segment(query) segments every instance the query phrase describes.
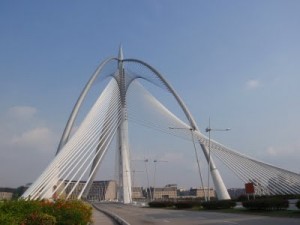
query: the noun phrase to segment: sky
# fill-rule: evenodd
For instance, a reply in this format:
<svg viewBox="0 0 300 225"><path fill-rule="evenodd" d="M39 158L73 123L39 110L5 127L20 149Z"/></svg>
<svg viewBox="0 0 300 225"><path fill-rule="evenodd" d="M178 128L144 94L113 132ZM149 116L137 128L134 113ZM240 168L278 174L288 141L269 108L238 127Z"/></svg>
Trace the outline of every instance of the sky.
<svg viewBox="0 0 300 225"><path fill-rule="evenodd" d="M0 186L18 187L34 180L54 157L59 140L71 110L85 84L100 62L109 56L117 56L118 48L122 44L125 58L136 58L145 61L160 71L186 103L202 131L207 127L209 117L213 128L231 128L230 132L212 132L212 138L244 154L289 170L299 173L300 145L299 131L300 123L300 93L299 89L300 79L300 2L295 0L234 1L162 0L124 1L120 0L86 1L37 1L30 0L26 1L2 0L0 4L0 176ZM166 152L163 157L175 165L184 166L182 159L183 154L179 149L176 153ZM183 168L177 172L178 177L185 177L186 172ZM192 179L174 182L189 182L193 185ZM165 179L161 178L158 183L162 185Z"/></svg>

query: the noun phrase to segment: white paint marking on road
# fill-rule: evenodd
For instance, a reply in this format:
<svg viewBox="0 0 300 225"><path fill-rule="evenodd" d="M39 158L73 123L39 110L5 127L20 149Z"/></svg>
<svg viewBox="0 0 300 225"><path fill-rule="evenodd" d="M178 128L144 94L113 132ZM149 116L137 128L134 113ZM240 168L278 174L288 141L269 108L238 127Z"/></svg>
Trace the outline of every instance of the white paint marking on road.
<svg viewBox="0 0 300 225"><path fill-rule="evenodd" d="M172 222L166 219L164 219L163 222L168 223Z"/></svg>

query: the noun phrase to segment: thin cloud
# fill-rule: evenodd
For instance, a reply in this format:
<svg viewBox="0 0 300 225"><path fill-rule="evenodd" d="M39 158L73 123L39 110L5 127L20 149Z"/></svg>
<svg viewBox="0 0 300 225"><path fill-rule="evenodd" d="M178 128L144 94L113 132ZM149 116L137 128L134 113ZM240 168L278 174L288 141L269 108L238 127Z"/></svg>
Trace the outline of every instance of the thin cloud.
<svg viewBox="0 0 300 225"><path fill-rule="evenodd" d="M296 142L292 143L288 144L290 145L278 146L270 146L265 149L262 154L262 158L266 158L268 162L279 167L292 171L299 171L299 164L298 160L300 156L300 150L299 152L300 147L300 143L299 142Z"/></svg>
<svg viewBox="0 0 300 225"><path fill-rule="evenodd" d="M55 143L55 136L53 132L49 129L45 127L38 127L31 130L29 130L23 133L19 136L12 138L11 142L11 146L15 148L18 148L29 149L29 148L40 151L48 150L50 146L54 148L53 144Z"/></svg>
<svg viewBox="0 0 300 225"><path fill-rule="evenodd" d="M17 119L27 119L31 118L35 116L37 112L37 109L33 107L29 106L15 106L8 109L8 114L13 117Z"/></svg>
<svg viewBox="0 0 300 225"><path fill-rule="evenodd" d="M274 156L279 156L277 155L281 153L279 152L278 151L278 150L271 146L269 147L268 147L266 151L267 155Z"/></svg>
<svg viewBox="0 0 300 225"><path fill-rule="evenodd" d="M246 83L246 89L249 90L253 90L258 88L261 87L262 84L261 83L258 79L250 79L252 80L248 80Z"/></svg>
<svg viewBox="0 0 300 225"><path fill-rule="evenodd" d="M38 175L42 172L54 155L57 146L58 134L49 128L46 121L38 115L38 111L35 107L27 106L15 106L6 110L4 114L0 114L0 151L2 156L0 158L0 186L6 186L15 187L34 181ZM7 171L9 171L9 175L8 177Z"/></svg>
<svg viewBox="0 0 300 225"><path fill-rule="evenodd" d="M266 155L270 156L271 157L280 157L289 155L289 156L293 157L293 155L295 155L299 154L300 145L296 143L292 143L292 144L284 146L279 147L269 146L266 150Z"/></svg>

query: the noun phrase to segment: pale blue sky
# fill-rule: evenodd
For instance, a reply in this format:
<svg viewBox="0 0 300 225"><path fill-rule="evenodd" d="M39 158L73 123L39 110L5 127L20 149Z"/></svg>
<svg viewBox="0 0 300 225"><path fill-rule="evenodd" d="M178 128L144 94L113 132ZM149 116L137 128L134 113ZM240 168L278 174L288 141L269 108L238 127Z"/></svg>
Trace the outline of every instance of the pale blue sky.
<svg viewBox="0 0 300 225"><path fill-rule="evenodd" d="M138 1L24 1L2 0L0 4L0 161L0 186L18 186L33 180L54 155L55 149L69 114L81 90L101 60L117 54L118 44L122 43L125 57L142 59L157 68L173 86L186 103L202 130L208 125L208 118L211 117L213 127L232 127L229 133L214 133L212 137L226 145L259 159L300 173L300 148L299 121L300 109L300 41L300 2L295 0L275 1L191 1L158 0ZM7 170L12 176L7 177Z"/></svg>

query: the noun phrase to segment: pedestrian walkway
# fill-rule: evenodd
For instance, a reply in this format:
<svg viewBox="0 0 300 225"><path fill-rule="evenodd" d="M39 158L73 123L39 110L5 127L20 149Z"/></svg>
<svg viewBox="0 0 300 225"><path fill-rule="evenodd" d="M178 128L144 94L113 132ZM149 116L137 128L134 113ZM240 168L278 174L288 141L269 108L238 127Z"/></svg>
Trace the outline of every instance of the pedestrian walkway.
<svg viewBox="0 0 300 225"><path fill-rule="evenodd" d="M92 225L117 225L117 223L113 222L114 221L103 213L94 208L93 209L93 214L92 219L93 217L93 221Z"/></svg>

